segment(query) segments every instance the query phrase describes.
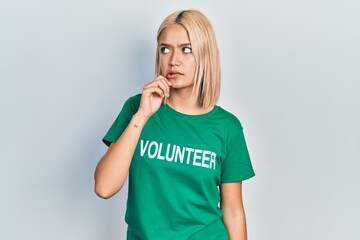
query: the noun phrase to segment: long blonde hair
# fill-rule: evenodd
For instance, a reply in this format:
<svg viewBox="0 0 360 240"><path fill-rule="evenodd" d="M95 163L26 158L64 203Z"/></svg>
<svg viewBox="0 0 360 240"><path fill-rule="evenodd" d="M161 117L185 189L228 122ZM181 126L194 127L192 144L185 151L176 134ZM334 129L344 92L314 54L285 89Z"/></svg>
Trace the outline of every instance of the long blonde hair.
<svg viewBox="0 0 360 240"><path fill-rule="evenodd" d="M157 34L157 45L156 54L155 73L157 77L161 72L159 61L159 39L162 32L165 28L175 24L178 24L182 26L187 30L192 48L192 52L196 61L196 69L194 79L194 86L193 90L197 97L200 104L203 108L214 106L218 100L220 93L220 86L221 76L219 51L214 31L212 25L205 15L200 12L201 11L190 9L192 10L177 11L166 17L159 27Z"/></svg>

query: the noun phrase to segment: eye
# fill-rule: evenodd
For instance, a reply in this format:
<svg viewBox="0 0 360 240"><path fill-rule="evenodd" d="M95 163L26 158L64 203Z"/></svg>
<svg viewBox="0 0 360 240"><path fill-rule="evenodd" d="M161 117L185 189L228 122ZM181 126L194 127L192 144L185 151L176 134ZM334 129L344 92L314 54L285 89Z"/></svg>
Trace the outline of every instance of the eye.
<svg viewBox="0 0 360 240"><path fill-rule="evenodd" d="M185 47L182 49L184 53L191 53L192 51L193 50L189 47Z"/></svg>
<svg viewBox="0 0 360 240"><path fill-rule="evenodd" d="M160 49L161 53L166 54L164 53L169 53L170 51L168 47L161 47Z"/></svg>

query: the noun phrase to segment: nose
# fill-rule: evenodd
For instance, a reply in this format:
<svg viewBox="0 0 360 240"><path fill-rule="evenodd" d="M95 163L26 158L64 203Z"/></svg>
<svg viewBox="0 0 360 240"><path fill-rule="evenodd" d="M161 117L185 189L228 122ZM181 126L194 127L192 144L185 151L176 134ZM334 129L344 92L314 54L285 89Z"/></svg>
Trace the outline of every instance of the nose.
<svg viewBox="0 0 360 240"><path fill-rule="evenodd" d="M170 66L179 66L181 61L180 57L180 53L179 55L178 51L174 51L172 54L169 62Z"/></svg>

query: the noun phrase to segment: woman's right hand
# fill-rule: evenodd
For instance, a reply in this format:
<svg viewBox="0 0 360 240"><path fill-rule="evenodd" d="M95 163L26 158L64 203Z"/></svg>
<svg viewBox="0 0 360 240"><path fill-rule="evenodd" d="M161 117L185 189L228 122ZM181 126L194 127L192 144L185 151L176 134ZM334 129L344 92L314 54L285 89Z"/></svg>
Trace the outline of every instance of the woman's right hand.
<svg viewBox="0 0 360 240"><path fill-rule="evenodd" d="M128 174L132 159L134 153L142 131L142 129L149 117L159 109L165 97L169 97L171 83L164 76L158 76L155 80L145 85L142 92L139 109L132 117L126 129L122 133L116 142L112 143L105 155L101 159L96 167L95 176L95 191L101 198L110 198L122 188Z"/></svg>
<svg viewBox="0 0 360 240"><path fill-rule="evenodd" d="M148 118L157 111L160 107L165 97L167 98L170 96L170 92L171 82L163 76L159 75L156 79L149 83L144 86L142 93L142 95L138 112L142 116L146 118Z"/></svg>

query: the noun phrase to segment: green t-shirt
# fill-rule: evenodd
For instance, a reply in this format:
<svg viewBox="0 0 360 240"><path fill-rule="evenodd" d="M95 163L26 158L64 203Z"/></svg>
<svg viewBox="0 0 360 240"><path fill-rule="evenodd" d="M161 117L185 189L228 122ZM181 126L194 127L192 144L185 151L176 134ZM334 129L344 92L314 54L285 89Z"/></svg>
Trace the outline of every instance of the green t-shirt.
<svg viewBox="0 0 360 240"><path fill-rule="evenodd" d="M169 106L164 104L147 122L143 129L131 162L129 173L128 199L125 219L128 225L127 240L167 240L171 239L182 240L228 240L228 235L222 219L222 211L219 207L220 198L219 185L223 183L243 181L255 175L252 167L240 122L235 116L216 105L209 113L198 115L187 115L176 111ZM118 139L139 107L141 94L128 98L117 118L105 136L103 142L108 145Z"/></svg>

